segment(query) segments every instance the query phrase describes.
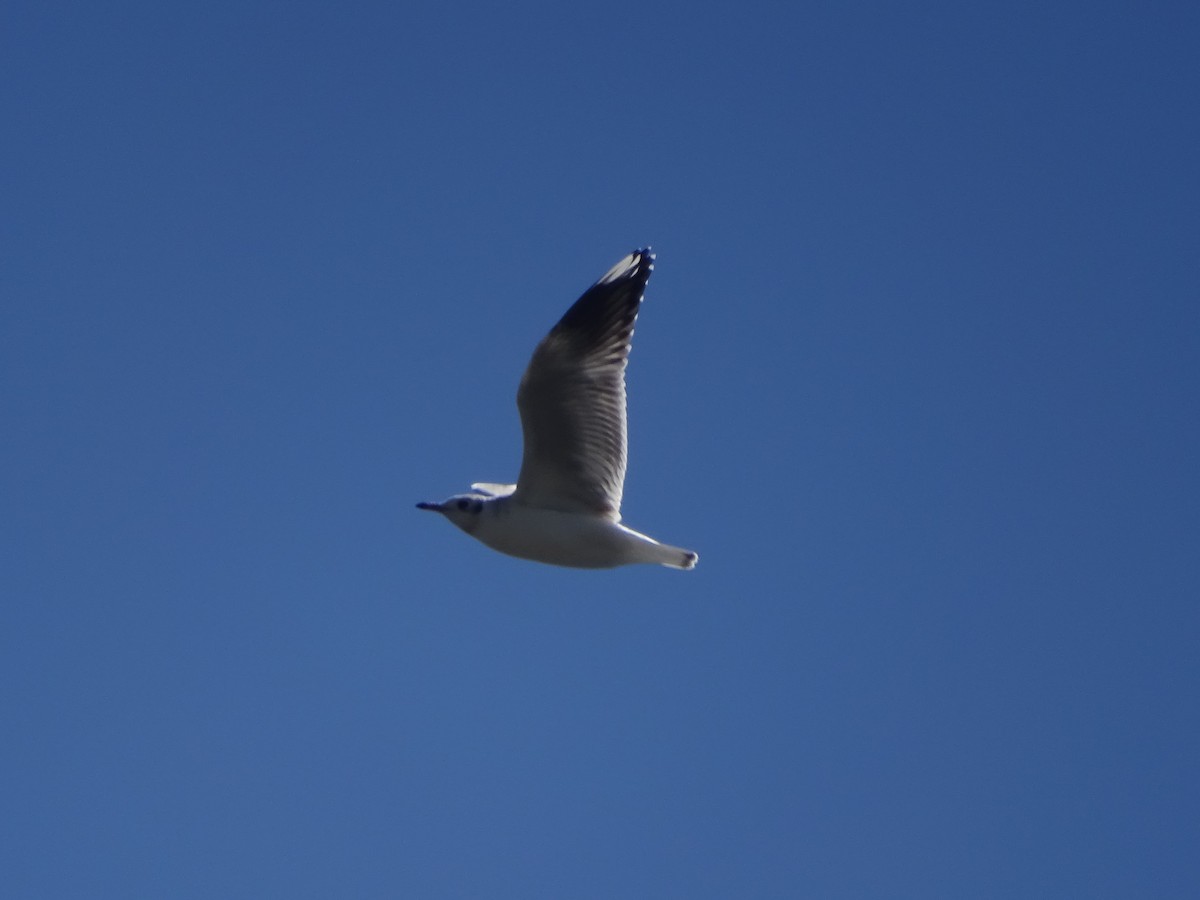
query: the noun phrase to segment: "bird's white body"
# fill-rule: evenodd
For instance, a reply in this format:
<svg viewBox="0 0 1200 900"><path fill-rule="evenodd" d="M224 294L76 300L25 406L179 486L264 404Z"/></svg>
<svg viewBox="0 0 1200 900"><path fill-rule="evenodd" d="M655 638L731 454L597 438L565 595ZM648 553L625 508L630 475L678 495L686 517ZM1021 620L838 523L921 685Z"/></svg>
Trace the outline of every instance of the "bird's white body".
<svg viewBox="0 0 1200 900"><path fill-rule="evenodd" d="M663 544L624 526L609 517L529 507L509 496L484 499L479 512L461 522L448 511L447 516L469 534L493 549L512 556L545 563L576 568L608 568L637 563L654 563L678 569L690 569L696 564L697 553Z"/></svg>
<svg viewBox="0 0 1200 900"><path fill-rule="evenodd" d="M497 551L523 559L576 568L606 568L647 562L679 569L693 569L698 559L697 553L661 543L619 524L627 455L625 373L633 327L655 259L648 247L625 256L581 296L537 347L521 381L517 397L525 440L522 467L516 484L475 483L471 494L458 495L440 503L419 503L417 507L440 513L462 530Z"/></svg>

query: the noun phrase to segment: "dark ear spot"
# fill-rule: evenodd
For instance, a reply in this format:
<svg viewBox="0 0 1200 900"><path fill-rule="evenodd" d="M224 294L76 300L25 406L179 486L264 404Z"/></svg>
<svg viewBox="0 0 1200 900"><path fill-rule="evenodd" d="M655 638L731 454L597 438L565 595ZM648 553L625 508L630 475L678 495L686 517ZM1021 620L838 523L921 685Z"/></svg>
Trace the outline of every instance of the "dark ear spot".
<svg viewBox="0 0 1200 900"><path fill-rule="evenodd" d="M477 500L473 503L472 512L476 514L480 513L483 505L483 501Z"/></svg>

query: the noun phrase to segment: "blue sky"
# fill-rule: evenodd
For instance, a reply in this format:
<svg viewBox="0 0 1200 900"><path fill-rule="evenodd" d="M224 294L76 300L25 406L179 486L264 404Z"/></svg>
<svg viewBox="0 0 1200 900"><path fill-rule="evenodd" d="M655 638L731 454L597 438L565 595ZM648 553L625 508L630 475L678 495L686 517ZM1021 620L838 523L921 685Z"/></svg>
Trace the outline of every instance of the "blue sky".
<svg viewBox="0 0 1200 900"><path fill-rule="evenodd" d="M0 27L0 235L0 716L0 870L9 897L1189 897L1200 877L1200 611L1200 253L1200 12L1190 3L504 5L16 3ZM701 553L699 568L575 572L501 557L412 506L483 481L514 479L521 453L515 387L533 346L581 291L632 247L658 251L629 369L631 462L623 510L629 525Z"/></svg>

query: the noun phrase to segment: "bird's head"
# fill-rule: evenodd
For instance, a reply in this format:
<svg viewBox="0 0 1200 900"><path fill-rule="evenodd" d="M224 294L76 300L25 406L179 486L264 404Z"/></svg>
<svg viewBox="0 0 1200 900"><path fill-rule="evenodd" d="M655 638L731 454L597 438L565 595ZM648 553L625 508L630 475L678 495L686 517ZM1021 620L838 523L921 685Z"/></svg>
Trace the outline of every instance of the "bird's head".
<svg viewBox="0 0 1200 900"><path fill-rule="evenodd" d="M473 533L478 524L480 515L487 498L477 494L463 494L454 496L442 502L421 502L416 504L419 509L439 512L455 525L469 534Z"/></svg>

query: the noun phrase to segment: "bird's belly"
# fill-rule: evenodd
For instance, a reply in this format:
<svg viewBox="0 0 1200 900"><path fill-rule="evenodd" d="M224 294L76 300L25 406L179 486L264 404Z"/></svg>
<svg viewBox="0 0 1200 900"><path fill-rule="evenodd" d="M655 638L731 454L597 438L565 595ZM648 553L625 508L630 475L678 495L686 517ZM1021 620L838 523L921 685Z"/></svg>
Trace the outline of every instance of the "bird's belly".
<svg viewBox="0 0 1200 900"><path fill-rule="evenodd" d="M479 525L472 535L493 549L512 556L557 565L580 568L609 568L636 561L631 556L631 543L637 541L633 534L608 518L525 507L518 504L505 504Z"/></svg>

